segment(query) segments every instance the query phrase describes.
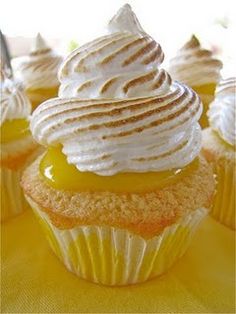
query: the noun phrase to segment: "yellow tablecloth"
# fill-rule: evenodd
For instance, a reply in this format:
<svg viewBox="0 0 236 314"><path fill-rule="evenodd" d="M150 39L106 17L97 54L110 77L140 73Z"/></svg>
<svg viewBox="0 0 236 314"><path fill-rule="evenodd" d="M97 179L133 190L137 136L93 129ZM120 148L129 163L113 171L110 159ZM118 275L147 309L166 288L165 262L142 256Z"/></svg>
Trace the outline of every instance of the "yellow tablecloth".
<svg viewBox="0 0 236 314"><path fill-rule="evenodd" d="M234 232L219 224L209 217L202 224L191 246L185 256L165 275L140 285L117 288L104 287L87 282L78 278L67 271L50 250L37 222L32 213L28 211L22 215L2 225L2 313L93 313L119 313L123 312L152 313L234 313Z"/></svg>

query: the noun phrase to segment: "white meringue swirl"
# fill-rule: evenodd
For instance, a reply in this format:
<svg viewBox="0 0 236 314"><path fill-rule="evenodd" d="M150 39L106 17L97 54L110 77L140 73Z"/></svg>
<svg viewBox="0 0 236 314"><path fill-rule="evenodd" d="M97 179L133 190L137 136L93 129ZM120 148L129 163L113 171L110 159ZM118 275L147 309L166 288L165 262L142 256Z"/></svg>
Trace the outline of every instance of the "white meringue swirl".
<svg viewBox="0 0 236 314"><path fill-rule="evenodd" d="M165 93L168 89L171 81L169 75L163 70L158 71L158 66L163 60L164 56L160 46L151 37L146 35L134 34L127 32L121 32L102 37L81 47L76 50L65 60L59 73L59 77L61 84L59 91L59 97L64 98L68 97L89 98L113 98L142 97Z"/></svg>
<svg viewBox="0 0 236 314"><path fill-rule="evenodd" d="M22 87L19 83L7 78L5 78L1 83L1 96L0 119L0 125L1 125L7 120L19 119L24 118L28 118L31 112L31 104Z"/></svg>
<svg viewBox="0 0 236 314"><path fill-rule="evenodd" d="M221 81L219 85L216 90L216 96L214 101L210 104L210 108L208 112L209 122L213 130L215 130L224 141L233 146L236 144L236 84L236 78L232 77Z"/></svg>
<svg viewBox="0 0 236 314"><path fill-rule="evenodd" d="M58 71L60 66L62 62L62 56L58 55L49 47L47 45L39 33L35 40L33 47L29 56L23 58L17 69L20 74L21 80L23 81L26 88L33 89L44 88L58 86L59 82L57 76Z"/></svg>
<svg viewBox="0 0 236 314"><path fill-rule="evenodd" d="M201 48L199 40L193 35L189 41L180 49L175 57L170 60L169 72L173 79L177 80L186 84L192 87L196 86L200 86L206 84L215 83L217 84L220 78L220 71L222 67L222 62L214 57L211 51Z"/></svg>
<svg viewBox="0 0 236 314"><path fill-rule="evenodd" d="M198 121L202 111L202 105L200 99L195 92L186 86L176 82L172 83L170 76L167 72L159 68L164 56L160 46L153 39L140 29L140 24L129 6L124 6L112 20L121 31L95 40L77 49L66 59L61 68L59 77L61 82L59 97L47 101L42 104L34 111L31 122L31 129L36 141L46 146L55 146L62 143L64 153L67 157L68 162L73 164L81 171L89 171L100 175L109 176L121 172L143 172L168 170L184 166L190 163L199 153L201 144L201 131ZM122 14L129 20L125 25L131 25L132 30L127 31L123 25L117 26L118 21L124 21Z"/></svg>

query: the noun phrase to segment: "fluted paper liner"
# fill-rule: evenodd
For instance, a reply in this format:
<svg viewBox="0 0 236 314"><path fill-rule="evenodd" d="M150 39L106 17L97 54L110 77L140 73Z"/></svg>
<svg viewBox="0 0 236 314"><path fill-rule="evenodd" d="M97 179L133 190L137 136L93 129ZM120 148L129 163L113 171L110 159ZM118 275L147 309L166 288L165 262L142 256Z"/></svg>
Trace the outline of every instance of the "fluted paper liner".
<svg viewBox="0 0 236 314"><path fill-rule="evenodd" d="M234 163L229 163L226 159L225 162L217 165L216 166L217 182L216 193L212 209L210 214L217 220L223 224L233 229L236 229L235 218L235 171L234 167L235 167Z"/></svg>
<svg viewBox="0 0 236 314"><path fill-rule="evenodd" d="M36 147L27 158L23 164L19 168L14 170L4 167L0 167L1 180L0 184L1 200L1 222L5 221L18 215L22 213L25 209L29 207L28 203L25 198L23 191L20 185L21 176L25 168L34 161L36 157L40 155L45 150L41 147Z"/></svg>
<svg viewBox="0 0 236 314"><path fill-rule="evenodd" d="M161 274L167 270L178 259L184 254L192 237L196 228L208 211L205 209L198 209L184 217L177 223L164 229L162 233L148 240L147 240L126 230L105 226L83 226L75 227L71 229L61 230L55 227L51 222L47 214L30 198L26 197L40 221L48 239L51 247L54 252L70 271L82 278L97 283L108 285L124 285L133 284L145 281Z"/></svg>
<svg viewBox="0 0 236 314"><path fill-rule="evenodd" d="M0 168L1 176L1 189L0 187L1 193L1 221L4 221L17 215L23 212L28 205L26 201L21 187L20 186L20 180L22 173L23 169L13 170L6 168Z"/></svg>

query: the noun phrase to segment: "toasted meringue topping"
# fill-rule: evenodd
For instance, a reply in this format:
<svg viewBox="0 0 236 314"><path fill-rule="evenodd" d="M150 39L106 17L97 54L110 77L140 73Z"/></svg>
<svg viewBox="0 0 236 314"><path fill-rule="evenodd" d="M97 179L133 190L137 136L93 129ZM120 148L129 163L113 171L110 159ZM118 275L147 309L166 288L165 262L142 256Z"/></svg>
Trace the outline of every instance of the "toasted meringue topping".
<svg viewBox="0 0 236 314"><path fill-rule="evenodd" d="M216 95L215 100L211 103L210 108L208 112L209 121L212 128L218 133L221 138L231 145L235 145L236 141L236 116L235 118L236 112L236 79L235 77L229 78L221 81L216 90Z"/></svg>
<svg viewBox="0 0 236 314"><path fill-rule="evenodd" d="M173 79L180 81L188 85L193 87L211 83L215 83L217 84L220 78L220 71L222 67L222 62L214 57L211 51L201 48L199 40L193 35L189 41L180 49L176 56L170 62L169 71Z"/></svg>
<svg viewBox="0 0 236 314"><path fill-rule="evenodd" d="M31 123L31 130L36 140L44 146L55 146L62 143L64 153L67 157L68 162L74 164L81 171L89 171L101 175L111 175L121 172L142 172L168 170L184 166L190 163L199 153L201 141L201 132L198 122L202 109L202 105L200 99L193 90L177 82L173 83L168 73L159 67L164 57L161 47L149 36L143 31L136 17L129 6L125 6L110 22L115 25L115 32L95 40L79 48L70 54L61 67L59 78L61 83L59 97L45 102L34 111Z"/></svg>
<svg viewBox="0 0 236 314"><path fill-rule="evenodd" d="M59 73L59 77L61 84L59 92L59 97L64 98L70 97L89 98L121 98L150 96L165 93L169 88L171 80L168 74L163 70L159 70L158 66L163 60L164 56L160 46L148 35L133 34L128 32L121 32L105 36L91 42L75 50L64 62Z"/></svg>
<svg viewBox="0 0 236 314"><path fill-rule="evenodd" d="M31 88L33 89L50 87L59 85L57 74L60 65L62 61L62 57L54 53L50 47L46 43L40 34L38 34L34 42L29 56L24 58L19 66L19 71L21 75L22 80L26 88Z"/></svg>
<svg viewBox="0 0 236 314"><path fill-rule="evenodd" d="M1 121L0 119L1 126L6 120L10 120L24 118L28 118L31 112L31 105L22 87L19 83L15 82L14 81L7 78L5 78L1 83L1 100L0 115Z"/></svg>

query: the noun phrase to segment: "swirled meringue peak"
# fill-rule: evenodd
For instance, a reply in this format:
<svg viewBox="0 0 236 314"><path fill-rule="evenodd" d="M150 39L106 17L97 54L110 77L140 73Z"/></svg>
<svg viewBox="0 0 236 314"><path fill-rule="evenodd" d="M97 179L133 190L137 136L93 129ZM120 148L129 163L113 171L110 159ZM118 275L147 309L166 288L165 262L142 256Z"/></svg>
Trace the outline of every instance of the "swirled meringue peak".
<svg viewBox="0 0 236 314"><path fill-rule="evenodd" d="M161 46L143 31L136 17L129 6L125 5L110 22L109 27L110 34L99 38L79 48L70 54L63 63L59 74L59 78L61 83L59 97L49 100L42 104L34 111L31 123L31 128L33 135L38 142L46 146L62 145L68 162L75 165L79 171L89 171L99 175L108 176L121 172L143 172L168 170L184 166L190 163L199 153L201 144L201 131L198 121L202 111L202 105L200 99L194 91L181 83L173 82L167 72L160 67L164 57Z"/></svg>
<svg viewBox="0 0 236 314"><path fill-rule="evenodd" d="M131 6L129 4L125 4L124 6L120 8L116 14L110 21L108 25L108 29L110 33L121 32L127 32L127 31L134 34L141 33L145 34L145 32L141 26L135 14L132 10Z"/></svg>
<svg viewBox="0 0 236 314"><path fill-rule="evenodd" d="M216 95L214 100L211 104L208 113L209 120L211 128L218 133L221 138L229 144L233 146L236 144L236 84L236 78L232 77L221 81L216 90Z"/></svg>
<svg viewBox="0 0 236 314"><path fill-rule="evenodd" d="M31 112L31 105L28 98L25 93L21 85L13 80L6 77L2 71L1 83L0 84L1 93L0 120L0 126L7 120L19 119L24 118L28 118Z"/></svg>
<svg viewBox="0 0 236 314"><path fill-rule="evenodd" d="M214 57L212 52L208 50L202 48L199 41L194 34L189 41L179 50L176 56L172 59L170 61L169 71L173 79L177 80L186 84L192 87L196 86L200 86L206 84L213 83L217 84L220 79L220 71L222 67L222 62Z"/></svg>
<svg viewBox="0 0 236 314"><path fill-rule="evenodd" d="M23 59L18 68L21 78L26 88L34 89L51 87L60 85L57 76L60 65L62 62L62 57L54 52L47 44L40 34L37 34L32 46L30 54Z"/></svg>

